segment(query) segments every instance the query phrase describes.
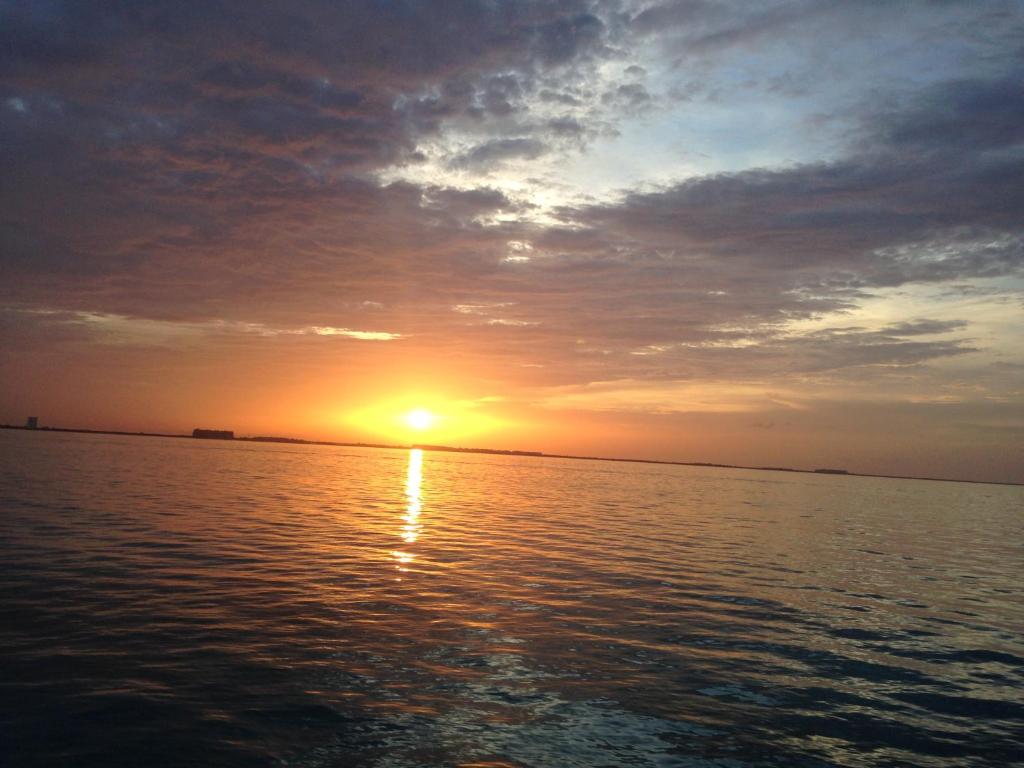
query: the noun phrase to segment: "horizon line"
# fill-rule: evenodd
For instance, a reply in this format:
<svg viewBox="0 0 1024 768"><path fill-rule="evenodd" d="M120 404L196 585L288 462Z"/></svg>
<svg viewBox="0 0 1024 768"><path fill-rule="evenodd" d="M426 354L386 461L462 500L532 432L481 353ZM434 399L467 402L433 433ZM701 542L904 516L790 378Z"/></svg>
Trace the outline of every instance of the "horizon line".
<svg viewBox="0 0 1024 768"><path fill-rule="evenodd" d="M553 458L590 461L601 461L663 465L796 473L838 477L857 477L996 485L1024 487L1024 481L977 480L942 477L864 473L838 468L805 469L788 467L755 466L695 461L679 461L652 459L560 454L521 450L422 444L401 444L316 440L278 436L236 436L230 430L231 437L200 437L190 434L81 428L0 424L0 429L19 430L29 432L57 432L209 440L330 446L401 450L417 449L438 452L471 453L487 455L506 455L533 458ZM198 429L194 431L212 431Z"/></svg>

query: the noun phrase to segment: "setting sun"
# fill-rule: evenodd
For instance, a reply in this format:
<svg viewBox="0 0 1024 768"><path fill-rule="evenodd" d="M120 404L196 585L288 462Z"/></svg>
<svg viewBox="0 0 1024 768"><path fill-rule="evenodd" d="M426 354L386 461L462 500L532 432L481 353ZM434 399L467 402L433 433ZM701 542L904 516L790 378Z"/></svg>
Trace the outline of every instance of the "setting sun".
<svg viewBox="0 0 1024 768"><path fill-rule="evenodd" d="M425 389L397 394L374 392L379 399L358 404L350 410L341 408L333 400L324 410L324 420L333 419L357 440L393 444L423 443L429 435L429 443L443 445L477 445L487 447L494 445L498 435L503 434L506 439L519 439L519 432L512 432L512 423L501 410L503 403L492 397L470 399L450 396L448 393Z"/></svg>
<svg viewBox="0 0 1024 768"><path fill-rule="evenodd" d="M415 409L406 414L405 419L407 425L411 428L417 430L426 430L435 422L435 416L431 412L424 409Z"/></svg>

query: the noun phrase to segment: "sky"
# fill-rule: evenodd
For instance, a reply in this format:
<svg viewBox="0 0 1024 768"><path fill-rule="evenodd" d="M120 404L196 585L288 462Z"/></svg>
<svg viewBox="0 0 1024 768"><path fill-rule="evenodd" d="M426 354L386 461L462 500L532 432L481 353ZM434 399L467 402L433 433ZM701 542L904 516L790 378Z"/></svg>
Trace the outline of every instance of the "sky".
<svg viewBox="0 0 1024 768"><path fill-rule="evenodd" d="M667 0L280 2L0 0L0 422L136 430L190 431L193 426L331 440L440 443L580 454L1014 481L1024 476L1024 3ZM415 408L433 415L416 430L403 416Z"/></svg>

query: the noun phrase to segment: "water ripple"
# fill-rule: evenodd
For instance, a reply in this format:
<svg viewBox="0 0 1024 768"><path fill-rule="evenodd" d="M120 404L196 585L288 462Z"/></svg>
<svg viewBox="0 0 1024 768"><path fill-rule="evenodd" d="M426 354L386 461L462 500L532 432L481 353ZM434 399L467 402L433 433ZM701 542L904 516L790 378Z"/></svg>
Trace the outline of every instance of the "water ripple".
<svg viewBox="0 0 1024 768"><path fill-rule="evenodd" d="M1019 488L510 457L7 432L0 439L0 764L22 766L475 766L479 768L619 766L750 768L760 766L1003 766L1016 760L1024 727L1024 610L1018 573L1024 542L1024 495Z"/></svg>

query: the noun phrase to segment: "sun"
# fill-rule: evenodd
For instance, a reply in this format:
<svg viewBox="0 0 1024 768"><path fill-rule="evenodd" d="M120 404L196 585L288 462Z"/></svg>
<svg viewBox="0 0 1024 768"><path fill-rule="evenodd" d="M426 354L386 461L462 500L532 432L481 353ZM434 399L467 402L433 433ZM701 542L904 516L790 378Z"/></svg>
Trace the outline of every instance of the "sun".
<svg viewBox="0 0 1024 768"><path fill-rule="evenodd" d="M405 422L411 428L420 431L428 429L435 422L435 416L431 412L421 408L417 408L409 412L405 415Z"/></svg>

